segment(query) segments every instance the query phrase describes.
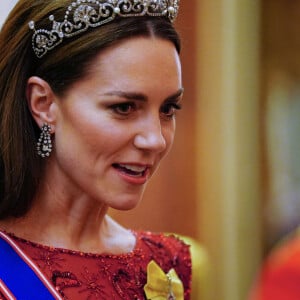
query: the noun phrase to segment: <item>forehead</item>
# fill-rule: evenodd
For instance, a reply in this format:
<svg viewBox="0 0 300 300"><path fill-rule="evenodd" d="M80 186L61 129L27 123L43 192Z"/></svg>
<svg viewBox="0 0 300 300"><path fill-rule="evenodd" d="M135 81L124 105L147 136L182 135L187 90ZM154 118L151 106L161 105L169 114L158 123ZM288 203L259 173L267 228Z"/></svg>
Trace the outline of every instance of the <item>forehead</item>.
<svg viewBox="0 0 300 300"><path fill-rule="evenodd" d="M173 43L167 40L158 38L135 37L127 40L122 41L102 51L93 61L88 72L91 77L98 76L105 81L113 78L126 81L132 79L141 80L146 77L148 81L152 76L152 81L164 79L168 81L172 80L177 81L177 84L181 85L181 65L179 56Z"/></svg>

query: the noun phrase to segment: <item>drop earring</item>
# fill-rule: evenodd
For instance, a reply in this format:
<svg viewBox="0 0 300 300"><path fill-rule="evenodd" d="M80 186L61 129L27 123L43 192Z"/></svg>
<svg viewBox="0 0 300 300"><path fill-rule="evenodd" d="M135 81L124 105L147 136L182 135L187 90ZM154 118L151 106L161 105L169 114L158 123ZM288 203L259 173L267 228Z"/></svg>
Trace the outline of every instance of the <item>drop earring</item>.
<svg viewBox="0 0 300 300"><path fill-rule="evenodd" d="M52 145L50 131L51 133L51 127L49 124L45 123L44 123L41 129L41 133L37 143L37 147L36 147L38 155L44 158L47 157L49 157L52 150Z"/></svg>

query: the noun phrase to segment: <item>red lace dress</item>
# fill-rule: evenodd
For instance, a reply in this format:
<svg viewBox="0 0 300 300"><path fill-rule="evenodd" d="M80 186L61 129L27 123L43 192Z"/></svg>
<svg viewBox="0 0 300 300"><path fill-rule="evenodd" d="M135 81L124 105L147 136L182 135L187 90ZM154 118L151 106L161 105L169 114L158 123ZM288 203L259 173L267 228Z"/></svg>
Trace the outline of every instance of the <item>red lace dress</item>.
<svg viewBox="0 0 300 300"><path fill-rule="evenodd" d="M144 287L147 281L147 266L153 259L159 266L166 273L173 268L182 282L184 289L184 300L190 299L191 267L191 261L189 247L177 238L173 236L168 236L146 232L135 232L137 239L136 247L131 253L119 255L91 254L57 248L48 247L34 243L12 236L13 238L22 249L36 264L49 279L63 297L64 299L75 300L92 299L111 300L142 300L146 299L144 291Z"/></svg>

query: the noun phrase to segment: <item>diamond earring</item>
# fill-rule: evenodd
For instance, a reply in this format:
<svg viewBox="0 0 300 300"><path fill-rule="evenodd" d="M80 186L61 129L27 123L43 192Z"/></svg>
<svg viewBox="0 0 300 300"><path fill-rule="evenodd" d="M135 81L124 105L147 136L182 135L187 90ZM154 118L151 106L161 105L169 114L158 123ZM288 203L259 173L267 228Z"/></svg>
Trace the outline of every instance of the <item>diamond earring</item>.
<svg viewBox="0 0 300 300"><path fill-rule="evenodd" d="M52 145L50 131L51 133L51 127L49 124L45 123L44 123L41 129L41 133L37 143L37 147L36 147L38 155L44 158L47 157L49 157L52 150Z"/></svg>

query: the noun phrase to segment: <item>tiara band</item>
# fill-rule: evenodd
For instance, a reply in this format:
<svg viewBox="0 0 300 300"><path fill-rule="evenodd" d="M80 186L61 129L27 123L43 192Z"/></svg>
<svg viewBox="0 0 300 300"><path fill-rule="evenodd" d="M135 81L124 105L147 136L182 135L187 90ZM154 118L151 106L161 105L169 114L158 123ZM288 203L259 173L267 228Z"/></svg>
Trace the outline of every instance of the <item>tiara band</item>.
<svg viewBox="0 0 300 300"><path fill-rule="evenodd" d="M43 57L46 53L62 43L65 38L70 38L88 30L90 28L95 28L112 21L118 16L123 17L154 16L152 17L167 17L172 23L176 18L178 13L180 0L78 0L73 2L72 2L65 12L64 20L61 22L56 21L53 15L50 15L49 20L53 22L51 30L41 29L36 29L34 21L29 21L29 28L34 31L32 38L32 47L35 54L38 58Z"/></svg>

